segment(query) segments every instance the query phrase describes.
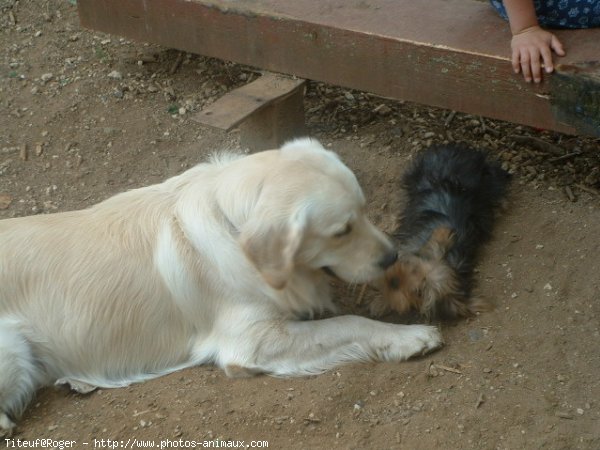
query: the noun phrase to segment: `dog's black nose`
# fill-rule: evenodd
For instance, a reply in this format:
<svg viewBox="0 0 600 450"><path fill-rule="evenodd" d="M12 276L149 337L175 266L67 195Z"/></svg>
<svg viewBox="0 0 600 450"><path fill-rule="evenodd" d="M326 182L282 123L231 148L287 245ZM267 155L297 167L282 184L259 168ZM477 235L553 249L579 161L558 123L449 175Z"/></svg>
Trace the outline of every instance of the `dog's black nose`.
<svg viewBox="0 0 600 450"><path fill-rule="evenodd" d="M379 267L380 267L385 270L396 262L398 258L398 254L396 250L393 250L389 252L379 261Z"/></svg>

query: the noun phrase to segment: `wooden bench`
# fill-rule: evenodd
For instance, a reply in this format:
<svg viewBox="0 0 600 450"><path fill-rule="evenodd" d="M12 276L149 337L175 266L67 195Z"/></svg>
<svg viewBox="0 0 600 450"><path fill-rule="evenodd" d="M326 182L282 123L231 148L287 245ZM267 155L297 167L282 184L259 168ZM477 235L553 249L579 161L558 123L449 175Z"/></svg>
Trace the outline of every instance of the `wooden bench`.
<svg viewBox="0 0 600 450"><path fill-rule="evenodd" d="M410 101L562 132L600 136L600 29L566 31L558 30L557 34L567 48L567 56L558 60L559 70L539 85L528 84L512 72L510 62L510 35L507 23L498 17L487 2L472 0L108 0L77 0L83 27L253 66L268 70L357 89L392 98Z"/></svg>

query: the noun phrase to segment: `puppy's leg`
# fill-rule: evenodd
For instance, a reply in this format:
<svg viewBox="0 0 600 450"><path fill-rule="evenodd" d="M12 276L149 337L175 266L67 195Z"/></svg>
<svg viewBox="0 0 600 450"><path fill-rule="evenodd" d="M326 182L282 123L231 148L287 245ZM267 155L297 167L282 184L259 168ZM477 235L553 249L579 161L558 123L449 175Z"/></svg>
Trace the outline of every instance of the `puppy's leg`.
<svg viewBox="0 0 600 450"><path fill-rule="evenodd" d="M231 377L240 373L240 367L245 368L244 374L255 372L264 372L278 376L296 376L320 373L343 363L371 361L399 361L433 350L442 344L440 333L436 327L417 325L402 325L388 324L357 316L342 316L333 318L313 321L258 322L247 331L244 342L237 342L229 354L223 352L219 358L219 363Z"/></svg>
<svg viewBox="0 0 600 450"><path fill-rule="evenodd" d="M0 436L6 435L10 436L15 425L13 421L19 418L35 393L36 389L40 386L43 375L39 367L35 365L30 346L20 329L18 320L10 318L0 318Z"/></svg>

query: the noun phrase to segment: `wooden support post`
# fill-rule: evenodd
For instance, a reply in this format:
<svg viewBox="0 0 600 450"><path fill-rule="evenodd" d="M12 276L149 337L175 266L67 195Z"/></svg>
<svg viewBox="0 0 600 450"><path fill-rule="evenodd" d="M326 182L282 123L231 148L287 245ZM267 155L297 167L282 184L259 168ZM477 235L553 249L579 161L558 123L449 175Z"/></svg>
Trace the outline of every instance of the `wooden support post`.
<svg viewBox="0 0 600 450"><path fill-rule="evenodd" d="M305 81L271 73L265 73L258 79L226 94L214 103L195 115L192 119L200 123L229 131L239 125L242 145L253 151L277 148L286 141L306 134L303 105Z"/></svg>

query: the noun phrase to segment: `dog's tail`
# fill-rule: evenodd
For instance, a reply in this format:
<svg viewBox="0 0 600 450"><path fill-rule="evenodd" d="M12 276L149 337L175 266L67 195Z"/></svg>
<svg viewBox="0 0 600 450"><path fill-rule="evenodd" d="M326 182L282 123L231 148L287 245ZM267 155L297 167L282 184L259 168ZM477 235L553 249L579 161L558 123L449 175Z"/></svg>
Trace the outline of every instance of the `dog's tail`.
<svg viewBox="0 0 600 450"><path fill-rule="evenodd" d="M34 395L36 390L42 384L43 372L35 362L30 345L22 331L21 325L18 319L11 317L0 317L0 435L10 434L15 425L13 421L19 418Z"/></svg>

